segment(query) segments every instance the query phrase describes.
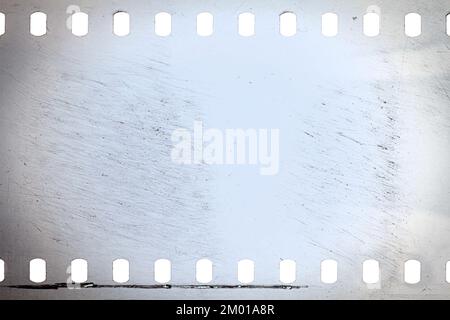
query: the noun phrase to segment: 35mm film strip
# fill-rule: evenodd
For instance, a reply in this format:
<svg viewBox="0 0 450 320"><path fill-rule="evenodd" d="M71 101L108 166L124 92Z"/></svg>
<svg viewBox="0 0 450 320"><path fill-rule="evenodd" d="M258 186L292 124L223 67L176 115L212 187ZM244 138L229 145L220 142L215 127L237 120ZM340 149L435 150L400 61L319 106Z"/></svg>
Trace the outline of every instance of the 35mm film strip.
<svg viewBox="0 0 450 320"><path fill-rule="evenodd" d="M224 298L359 298L450 297L450 159L449 146L450 30L450 0L378 1L361 0L203 1L107 1L3 0L0 7L0 298L185 298L205 299Z"/></svg>

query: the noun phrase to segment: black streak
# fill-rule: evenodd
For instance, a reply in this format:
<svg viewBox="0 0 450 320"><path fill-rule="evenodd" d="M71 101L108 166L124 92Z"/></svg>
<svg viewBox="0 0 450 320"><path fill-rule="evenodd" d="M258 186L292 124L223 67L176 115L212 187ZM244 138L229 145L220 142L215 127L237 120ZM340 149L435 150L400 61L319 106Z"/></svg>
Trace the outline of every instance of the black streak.
<svg viewBox="0 0 450 320"><path fill-rule="evenodd" d="M18 289L43 290L52 290L74 288L90 289L113 288L140 289L170 289L174 288L183 289L283 289L287 290L296 289L307 289L308 285L295 286L287 285L168 285L138 285L134 284L126 285L106 285L91 283L72 284L62 283L53 283L55 284L32 285L18 285L0 286L0 287Z"/></svg>

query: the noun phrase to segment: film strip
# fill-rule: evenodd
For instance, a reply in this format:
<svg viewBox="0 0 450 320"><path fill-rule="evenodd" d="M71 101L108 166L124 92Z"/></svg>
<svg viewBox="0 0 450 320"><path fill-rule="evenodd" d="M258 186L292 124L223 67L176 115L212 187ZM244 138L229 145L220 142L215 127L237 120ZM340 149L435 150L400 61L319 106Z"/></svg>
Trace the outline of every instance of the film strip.
<svg viewBox="0 0 450 320"><path fill-rule="evenodd" d="M105 298L195 299L402 298L448 298L450 278L450 194L449 69L450 1L371 1L367 0L279 1L132 1L4 0L0 5L0 297L4 299Z"/></svg>

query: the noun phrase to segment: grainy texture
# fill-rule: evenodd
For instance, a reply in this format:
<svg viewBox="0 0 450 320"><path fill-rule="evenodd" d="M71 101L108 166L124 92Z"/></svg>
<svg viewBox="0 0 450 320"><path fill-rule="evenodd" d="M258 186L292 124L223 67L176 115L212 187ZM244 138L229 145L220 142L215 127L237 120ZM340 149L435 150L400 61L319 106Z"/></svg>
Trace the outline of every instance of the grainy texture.
<svg viewBox="0 0 450 320"><path fill-rule="evenodd" d="M450 0L378 1L381 12L381 35L373 39L362 35L362 16L373 3L367 0L281 1L111 1L1 0L0 11L6 13L7 29L0 42L0 258L6 261L7 275L0 288L0 298L297 298L450 298L449 286L445 281L445 262L450 259L450 127L450 39L445 33L445 15L450 9ZM194 120L201 120L209 128L280 128L280 173L275 176L260 176L255 166L182 166L170 162L171 132L178 127L192 128ZM83 258L89 261L89 281L97 284L81 290L53 289L68 279L67 269L72 258ZM74 3L89 15L89 34L82 38L74 37L66 27L67 7ZM28 261L36 256L47 260L47 288L29 290ZM153 286L153 261L162 257L172 260L172 287L144 290ZM224 288L195 288L195 260L208 256L214 263L213 284ZM118 257L131 260L130 287L112 288L111 262ZM244 258L254 259L256 268L255 288L237 288L236 262ZM298 277L292 290L279 286L278 261L289 258L297 261ZM361 280L362 261L375 258L381 263L381 284L369 289ZM278 35L278 15L287 9L298 14L298 34L287 39ZM120 9L131 13L131 34L123 39L112 34L112 14ZM173 35L159 39L153 32L153 15L163 10L172 13ZM237 33L237 14L248 10L256 14L256 36L242 39ZM215 33L205 39L195 34L195 15L205 10L214 14ZM48 34L39 38L29 35L29 14L38 10L48 13ZM334 285L320 284L320 261L329 258L339 262L339 281ZM414 286L403 283L403 263L410 258L422 261L422 281ZM339 34L332 39L320 35L320 15L330 11L339 14ZM414 39L404 36L404 14L414 12L422 14L422 35Z"/></svg>

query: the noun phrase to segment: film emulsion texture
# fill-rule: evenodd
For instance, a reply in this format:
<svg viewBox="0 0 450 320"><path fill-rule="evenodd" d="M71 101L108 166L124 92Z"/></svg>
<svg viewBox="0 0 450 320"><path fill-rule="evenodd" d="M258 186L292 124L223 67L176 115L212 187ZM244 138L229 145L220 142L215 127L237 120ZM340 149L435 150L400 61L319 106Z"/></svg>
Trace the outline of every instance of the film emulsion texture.
<svg viewBox="0 0 450 320"><path fill-rule="evenodd" d="M1 0L0 7L6 25L0 40L0 256L5 273L0 286L0 298L87 298L297 299L306 298L450 298L445 267L450 257L450 68L450 38L446 32L446 16L450 9L450 0L382 1L357 0L291 1L197 1ZM363 277L363 266L379 268L379 279ZM412 280L404 273L405 265L420 271ZM367 20L379 24L379 30L363 30ZM112 274L113 266L129 272L129 276ZM321 265L334 271L329 275L321 275ZM412 28L405 31L405 15L409 17ZM287 25L280 26L280 15L284 13ZM283 270L287 272L280 281L280 265ZM244 144L236 143L244 132ZM36 273L30 276L30 261Z"/></svg>

